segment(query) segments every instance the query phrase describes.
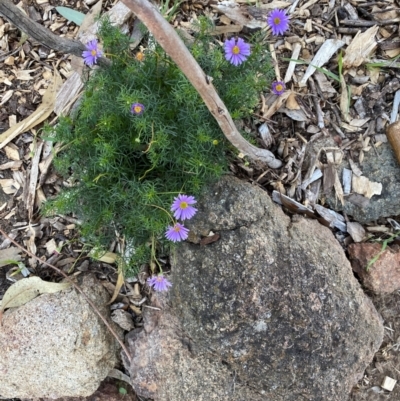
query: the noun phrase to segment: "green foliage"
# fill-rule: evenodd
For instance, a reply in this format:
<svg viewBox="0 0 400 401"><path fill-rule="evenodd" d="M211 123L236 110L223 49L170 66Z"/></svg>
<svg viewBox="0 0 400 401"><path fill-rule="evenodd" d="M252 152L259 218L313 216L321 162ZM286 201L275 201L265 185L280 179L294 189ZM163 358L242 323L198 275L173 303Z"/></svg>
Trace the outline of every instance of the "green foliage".
<svg viewBox="0 0 400 401"><path fill-rule="evenodd" d="M57 12L65 18L70 21L74 22L78 26L82 25L83 21L86 15L82 13L73 9L67 7L59 6L60 7L56 7Z"/></svg>
<svg viewBox="0 0 400 401"><path fill-rule="evenodd" d="M63 117L57 127L54 140L63 142L64 149L55 159L56 168L75 185L63 191L57 198L46 205L46 212L74 213L83 220L82 235L86 240L96 244L106 244L117 232L125 235L136 250L128 264L131 268L149 260L151 243L156 239L159 247L165 247L164 232L173 222L168 212L173 198L180 193L199 195L203 187L227 171L229 145L219 127L196 91L177 67L156 43L149 43L142 62L129 51L129 39L103 20L100 35L106 54L114 61L110 67L97 69L86 82L85 92L76 118ZM234 118L250 118L258 103L260 91L267 88L272 78L272 72L261 34L252 39L252 54L244 64L236 68L225 60L223 49L207 32L212 27L206 19L200 19L196 39L190 50L213 82ZM142 103L146 109L142 115L134 115L129 111L132 103Z"/></svg>

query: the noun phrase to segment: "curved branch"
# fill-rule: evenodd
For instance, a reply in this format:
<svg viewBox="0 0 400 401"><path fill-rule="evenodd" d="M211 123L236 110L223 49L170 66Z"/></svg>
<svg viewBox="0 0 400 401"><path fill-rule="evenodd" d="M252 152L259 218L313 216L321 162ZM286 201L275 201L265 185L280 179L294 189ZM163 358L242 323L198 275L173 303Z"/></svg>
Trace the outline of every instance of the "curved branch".
<svg viewBox="0 0 400 401"><path fill-rule="evenodd" d="M137 16L146 26L161 46L181 70L199 93L208 108L218 123L221 129L229 141L242 153L255 160L259 160L266 163L272 168L279 168L282 164L281 160L276 159L273 153L265 149L257 148L245 140L238 131L226 107L220 98L213 85L206 79L206 75L173 28L162 16L158 11L155 6L146 0L122 0L123 3L134 12Z"/></svg>
<svg viewBox="0 0 400 401"><path fill-rule="evenodd" d="M63 53L69 53L81 57L85 47L80 41L60 37L54 34L49 30L29 18L17 7L13 4L11 0L0 0L0 13L4 15L11 23L30 36L40 43L51 49L59 51Z"/></svg>

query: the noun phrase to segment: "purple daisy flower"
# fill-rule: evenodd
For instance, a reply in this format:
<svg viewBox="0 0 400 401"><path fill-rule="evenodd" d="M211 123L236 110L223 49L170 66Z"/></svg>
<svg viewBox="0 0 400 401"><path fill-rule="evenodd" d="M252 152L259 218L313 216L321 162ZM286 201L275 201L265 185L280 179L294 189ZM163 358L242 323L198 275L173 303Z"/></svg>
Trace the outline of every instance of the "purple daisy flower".
<svg viewBox="0 0 400 401"><path fill-rule="evenodd" d="M196 213L197 209L189 205L197 203L197 202L193 196L181 195L180 193L174 200L171 207L171 211L174 212L174 217L177 219L183 220L192 218Z"/></svg>
<svg viewBox="0 0 400 401"><path fill-rule="evenodd" d="M274 9L269 15L267 18L267 22L270 27L271 27L272 33L274 35L281 35L286 31L289 29L289 18L287 15L285 10Z"/></svg>
<svg viewBox="0 0 400 401"><path fill-rule="evenodd" d="M172 284L168 279L163 276L163 274L160 274L156 276L153 276L147 279L147 283L151 288L152 286L155 291L167 291L170 286L171 288Z"/></svg>
<svg viewBox="0 0 400 401"><path fill-rule="evenodd" d="M280 81L277 81L272 84L272 89L273 93L277 95L281 95L283 94L285 90L285 86L284 82Z"/></svg>
<svg viewBox="0 0 400 401"><path fill-rule="evenodd" d="M85 64L90 65L88 66L93 66L93 64L97 63L97 58L103 56L103 52L99 49L98 48L98 41L96 40L91 40L93 41L89 41L86 45L86 49L88 50L83 51L82 56L84 59Z"/></svg>
<svg viewBox="0 0 400 401"><path fill-rule="evenodd" d="M133 103L131 106L131 113L136 115L140 115L144 112L145 108L143 104L139 103Z"/></svg>
<svg viewBox="0 0 400 401"><path fill-rule="evenodd" d="M231 40L226 40L224 44L225 55L225 59L235 66L237 66L245 61L251 53L249 44L245 42L242 38L238 38L236 43L235 37L230 39Z"/></svg>
<svg viewBox="0 0 400 401"><path fill-rule="evenodd" d="M186 240L188 237L189 230L179 223L177 223L173 226L169 226L166 231L165 236L168 240L175 242Z"/></svg>

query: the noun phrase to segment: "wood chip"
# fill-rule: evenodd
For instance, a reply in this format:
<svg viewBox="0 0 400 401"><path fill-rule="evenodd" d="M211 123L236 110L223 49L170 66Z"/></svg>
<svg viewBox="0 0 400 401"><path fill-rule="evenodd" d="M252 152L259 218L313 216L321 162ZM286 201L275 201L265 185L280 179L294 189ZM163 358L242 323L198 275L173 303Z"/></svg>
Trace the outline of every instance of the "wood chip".
<svg viewBox="0 0 400 401"><path fill-rule="evenodd" d="M310 217L315 217L315 215L313 211L296 201L292 199L287 196L282 194L275 190L272 193L272 197L273 201L284 206L290 210L290 211L301 214L305 214Z"/></svg>
<svg viewBox="0 0 400 401"><path fill-rule="evenodd" d="M345 55L343 59L343 68L348 69L352 67L357 67L364 63L368 59L370 54L376 49L377 45L375 38L375 36L379 28L378 26L373 26L364 32L359 31L354 38L349 46L347 47Z"/></svg>
<svg viewBox="0 0 400 401"><path fill-rule="evenodd" d="M329 61L335 52L343 46L344 46L345 42L337 39L328 39L319 49L317 53L312 60L299 84L301 86L306 86L309 77L316 71L316 67L321 67Z"/></svg>
<svg viewBox="0 0 400 401"><path fill-rule="evenodd" d="M3 94L3 95L1 99L0 106L1 106L7 103L7 102L12 96L14 92L14 90L9 90L7 91Z"/></svg>
<svg viewBox="0 0 400 401"><path fill-rule="evenodd" d="M384 389L388 391L393 391L394 387L397 382L398 381L387 376L386 375L381 386Z"/></svg>
<svg viewBox="0 0 400 401"><path fill-rule="evenodd" d="M380 183L370 181L367 177L363 176L361 176L353 175L352 182L353 192L360 194L364 196L369 199L373 196L376 195L380 195L382 191L382 184Z"/></svg>
<svg viewBox="0 0 400 401"><path fill-rule="evenodd" d="M348 222L347 225L347 231L350 235L352 238L354 242L362 242L365 236L365 231L363 227L360 223L356 222Z"/></svg>
<svg viewBox="0 0 400 401"><path fill-rule="evenodd" d="M57 250L57 245L53 237L52 239L45 244L45 248L46 248L48 254L51 255Z"/></svg>
<svg viewBox="0 0 400 401"><path fill-rule="evenodd" d="M43 141L38 142L32 159L30 177L28 191L28 195L26 201L25 207L28 212L29 220L33 219L32 218L36 195L36 188L38 179L39 169L39 164L41 153L43 146Z"/></svg>
<svg viewBox="0 0 400 401"><path fill-rule="evenodd" d="M10 145L5 147L4 150L6 154L7 158L15 161L19 161L20 159L18 148L15 145L11 144ZM11 146L12 145L14 146Z"/></svg>
<svg viewBox="0 0 400 401"><path fill-rule="evenodd" d="M346 194L350 194L351 190L352 171L348 169L344 168L342 174L343 188L343 192L346 196Z"/></svg>
<svg viewBox="0 0 400 401"><path fill-rule="evenodd" d="M335 227L342 231L342 232L346 232L347 231L347 227L343 216L336 212L330 209L324 207L320 205L316 204L315 209L326 222L328 222L330 227Z"/></svg>

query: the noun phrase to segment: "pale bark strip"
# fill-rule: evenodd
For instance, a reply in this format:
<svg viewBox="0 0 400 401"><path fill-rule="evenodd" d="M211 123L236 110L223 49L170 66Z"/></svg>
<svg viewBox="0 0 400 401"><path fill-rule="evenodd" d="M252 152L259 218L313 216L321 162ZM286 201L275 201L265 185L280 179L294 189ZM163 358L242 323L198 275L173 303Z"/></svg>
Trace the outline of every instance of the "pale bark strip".
<svg viewBox="0 0 400 401"><path fill-rule="evenodd" d="M254 146L245 140L238 131L226 107L220 98L212 84L207 79L206 75L184 44L173 28L162 16L154 6L146 0L122 0L123 3L134 12L154 36L156 40L181 70L199 93L208 108L218 123L221 129L229 141L242 153L252 159L264 162L271 168L279 168L282 164L281 160L276 159L272 152L265 149L261 149Z"/></svg>

